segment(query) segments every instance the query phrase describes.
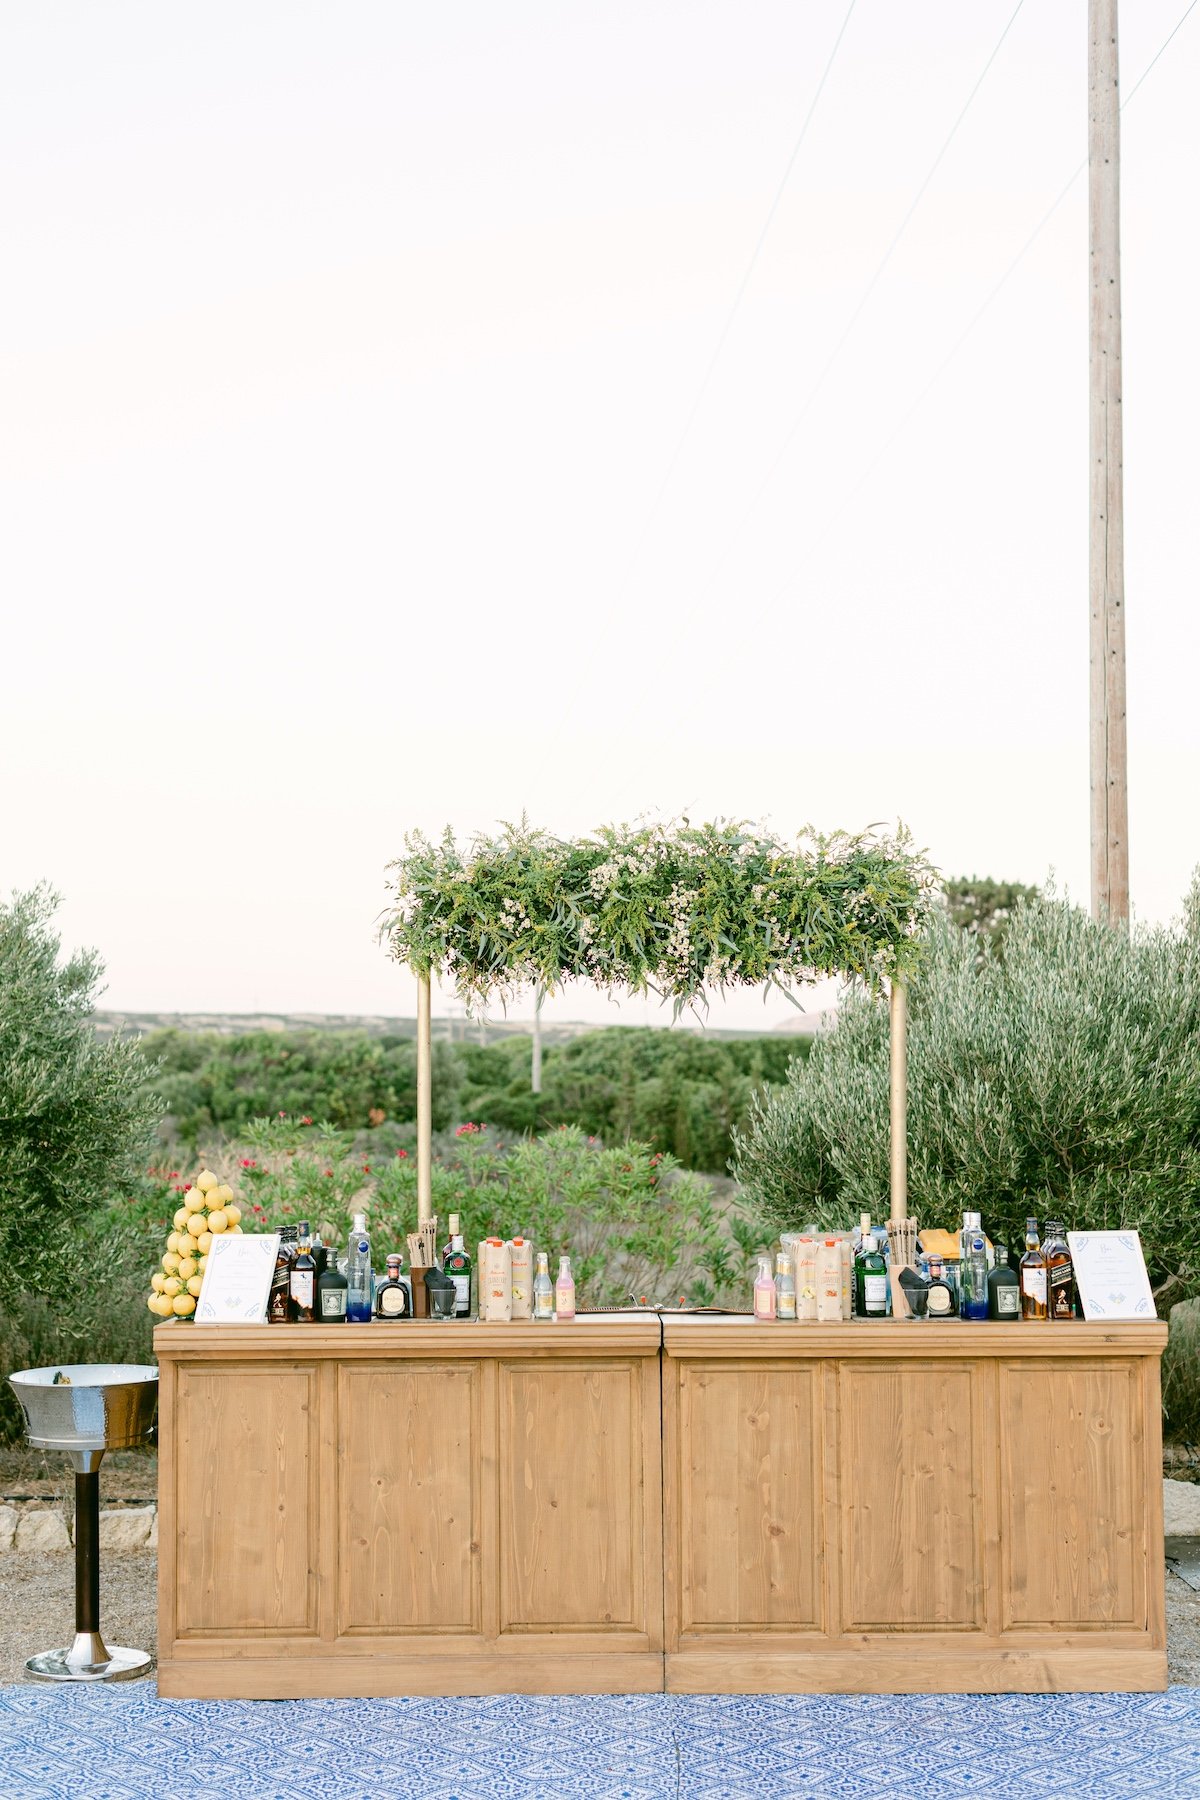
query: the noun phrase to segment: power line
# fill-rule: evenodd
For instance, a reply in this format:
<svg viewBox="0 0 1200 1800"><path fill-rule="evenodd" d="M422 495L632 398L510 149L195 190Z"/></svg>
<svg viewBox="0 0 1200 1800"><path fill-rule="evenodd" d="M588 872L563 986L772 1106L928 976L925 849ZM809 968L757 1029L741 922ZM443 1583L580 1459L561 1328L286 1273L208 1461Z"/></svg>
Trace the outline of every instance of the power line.
<svg viewBox="0 0 1200 1800"><path fill-rule="evenodd" d="M810 127L858 0L849 0L849 4L754 247L717 340L685 423L676 443L652 506L640 533L630 561L631 572L654 523L697 419L713 376Z"/></svg>
<svg viewBox="0 0 1200 1800"><path fill-rule="evenodd" d="M724 565L745 528L784 462L800 430L823 388L824 384L861 317L992 67L1024 4L1024 0L1018 1L875 270L870 278L837 342L821 369L771 464L734 529L726 548L712 570L711 581Z"/></svg>
<svg viewBox="0 0 1200 1800"><path fill-rule="evenodd" d="M858 494L890 452L928 396L959 353L1059 209L1087 167L1086 158L1080 162L972 316L968 323L854 484L832 508L824 509L829 531L833 520ZM1122 112L1128 106L1200 0L1191 0L1179 20L1120 103ZM772 594L768 605L773 605L794 583L800 571L793 571ZM810 549L810 555L826 541L828 530Z"/></svg>

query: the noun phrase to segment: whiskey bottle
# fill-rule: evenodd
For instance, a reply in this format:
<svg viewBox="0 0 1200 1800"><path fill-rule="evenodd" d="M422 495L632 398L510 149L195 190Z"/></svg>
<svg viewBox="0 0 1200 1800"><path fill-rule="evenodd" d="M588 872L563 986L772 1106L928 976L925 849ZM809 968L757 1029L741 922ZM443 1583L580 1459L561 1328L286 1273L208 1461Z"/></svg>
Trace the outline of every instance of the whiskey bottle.
<svg viewBox="0 0 1200 1800"><path fill-rule="evenodd" d="M289 1271L289 1318L291 1322L315 1322L315 1261L312 1254L308 1221L299 1221L297 1250Z"/></svg>
<svg viewBox="0 0 1200 1800"><path fill-rule="evenodd" d="M290 1269L296 1246L296 1228L292 1226L283 1226L280 1232L280 1241L268 1299L267 1318L269 1323L278 1324L289 1322Z"/></svg>
<svg viewBox="0 0 1200 1800"><path fill-rule="evenodd" d="M346 1276L339 1271L335 1249L331 1245L326 1249L322 1268L316 1276L316 1309L318 1320L323 1323L345 1322L347 1313L348 1282Z"/></svg>
<svg viewBox="0 0 1200 1800"><path fill-rule="evenodd" d="M1044 1250L1046 1265L1048 1309L1049 1317L1054 1320L1071 1319L1074 1315L1074 1287L1072 1259L1060 1223L1047 1220L1047 1232Z"/></svg>
<svg viewBox="0 0 1200 1800"><path fill-rule="evenodd" d="M933 1252L928 1259L929 1286L926 1305L927 1317L950 1318L956 1310L956 1303L954 1294L944 1272L944 1259L939 1255Z"/></svg>
<svg viewBox="0 0 1200 1800"><path fill-rule="evenodd" d="M990 1320L1018 1320L1021 1315L1020 1289L1017 1276L1009 1266L1006 1246L998 1242L994 1246L994 1265L988 1277L988 1302L987 1315Z"/></svg>
<svg viewBox="0 0 1200 1800"><path fill-rule="evenodd" d="M471 1310L471 1285L472 1263L469 1254L465 1249L464 1239L459 1229L459 1215L450 1215L451 1238L443 1256L443 1272L453 1280L456 1293L454 1317L468 1320Z"/></svg>
<svg viewBox="0 0 1200 1800"><path fill-rule="evenodd" d="M411 1302L408 1287L401 1278L402 1257L394 1253L386 1257L386 1277L377 1286L375 1298L375 1319L390 1321L409 1318L411 1314Z"/></svg>
<svg viewBox="0 0 1200 1800"><path fill-rule="evenodd" d="M1036 1218L1027 1218L1025 1239L1026 1249L1020 1263L1021 1317L1026 1320L1046 1320L1048 1315L1047 1274L1046 1258L1040 1247Z"/></svg>
<svg viewBox="0 0 1200 1800"><path fill-rule="evenodd" d="M878 1245L871 1232L869 1214L862 1214L860 1243L854 1266L854 1314L860 1318L881 1318L886 1316L888 1300L886 1262Z"/></svg>

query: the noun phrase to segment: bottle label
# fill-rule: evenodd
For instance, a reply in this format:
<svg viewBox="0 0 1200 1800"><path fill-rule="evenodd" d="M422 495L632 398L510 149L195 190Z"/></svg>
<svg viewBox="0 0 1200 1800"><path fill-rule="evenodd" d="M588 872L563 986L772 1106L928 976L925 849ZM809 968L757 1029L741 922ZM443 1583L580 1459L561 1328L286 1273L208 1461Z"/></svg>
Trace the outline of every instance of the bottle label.
<svg viewBox="0 0 1200 1800"><path fill-rule="evenodd" d="M863 1278L864 1304L867 1312L885 1313L887 1298L887 1278L885 1274L866 1273Z"/></svg>
<svg viewBox="0 0 1200 1800"><path fill-rule="evenodd" d="M344 1288L335 1288L323 1291L320 1297L321 1303L320 1309L322 1318L338 1319L345 1316L347 1294Z"/></svg>
<svg viewBox="0 0 1200 1800"><path fill-rule="evenodd" d="M764 1287L756 1287L754 1294L754 1311L757 1318L764 1320L771 1320L775 1318L776 1312L776 1298L773 1284L770 1288Z"/></svg>
<svg viewBox="0 0 1200 1800"><path fill-rule="evenodd" d="M314 1272L309 1270L292 1271L290 1282L290 1291L292 1299L296 1306L303 1309L311 1309L313 1305L314 1283Z"/></svg>
<svg viewBox="0 0 1200 1800"><path fill-rule="evenodd" d="M797 1302L795 1292L779 1294L777 1304L777 1317L784 1320L795 1320L797 1316Z"/></svg>
<svg viewBox="0 0 1200 1800"><path fill-rule="evenodd" d="M396 1316L402 1314L405 1309L406 1297L405 1290L399 1286L394 1288L386 1288L382 1291L380 1299L380 1309L382 1314L388 1316Z"/></svg>
<svg viewBox="0 0 1200 1800"><path fill-rule="evenodd" d="M552 1319L554 1315L553 1296L548 1292L543 1291L535 1293L534 1301L534 1316L538 1319Z"/></svg>
<svg viewBox="0 0 1200 1800"><path fill-rule="evenodd" d="M456 1313L463 1314L469 1312L471 1279L469 1274L454 1274L452 1278L455 1290L455 1307Z"/></svg>
<svg viewBox="0 0 1200 1800"><path fill-rule="evenodd" d="M1002 1284L997 1286L995 1294L996 1317L1000 1318L1017 1316L1020 1310L1019 1289L1014 1285Z"/></svg>
<svg viewBox="0 0 1200 1800"><path fill-rule="evenodd" d="M1021 1289L1031 1300L1040 1305L1046 1305L1047 1292L1046 1272L1044 1268L1026 1268L1021 1271Z"/></svg>

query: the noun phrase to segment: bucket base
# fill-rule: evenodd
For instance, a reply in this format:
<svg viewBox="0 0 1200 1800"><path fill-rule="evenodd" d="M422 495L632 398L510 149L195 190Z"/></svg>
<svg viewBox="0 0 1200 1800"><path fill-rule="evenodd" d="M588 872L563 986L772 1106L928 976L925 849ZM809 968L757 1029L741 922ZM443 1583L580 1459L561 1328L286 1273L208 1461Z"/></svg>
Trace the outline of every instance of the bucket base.
<svg viewBox="0 0 1200 1800"><path fill-rule="evenodd" d="M27 1673L34 1678L61 1682L96 1681L130 1679L149 1673L155 1659L148 1653L120 1646L107 1647L99 1633L80 1632L71 1646L45 1652L28 1659L25 1665Z"/></svg>

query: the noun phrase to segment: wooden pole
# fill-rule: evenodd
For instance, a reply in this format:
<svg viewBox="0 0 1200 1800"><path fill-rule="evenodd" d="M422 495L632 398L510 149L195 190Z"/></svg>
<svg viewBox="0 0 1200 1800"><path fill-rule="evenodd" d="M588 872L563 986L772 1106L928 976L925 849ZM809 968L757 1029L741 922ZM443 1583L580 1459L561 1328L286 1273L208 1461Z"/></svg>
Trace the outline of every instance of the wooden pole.
<svg viewBox="0 0 1200 1800"><path fill-rule="evenodd" d="M432 1075L431 978L428 972L418 974L417 1012L417 1187L418 1223L424 1222L432 1216Z"/></svg>
<svg viewBox="0 0 1200 1800"><path fill-rule="evenodd" d="M531 1092L535 1095L540 1095L542 1088L542 1052L541 1019L543 991L539 986L537 991L533 1026L531 1068Z"/></svg>
<svg viewBox="0 0 1200 1800"><path fill-rule="evenodd" d="M907 1220L907 994L903 979L893 979L890 992L890 1216L893 1225Z"/></svg>
<svg viewBox="0 0 1200 1800"><path fill-rule="evenodd" d="M1090 532L1089 555L1090 640L1090 815L1092 916L1101 921L1129 922L1126 686L1123 545L1123 462L1119 194L1118 0L1089 0L1089 233L1090 255Z"/></svg>

